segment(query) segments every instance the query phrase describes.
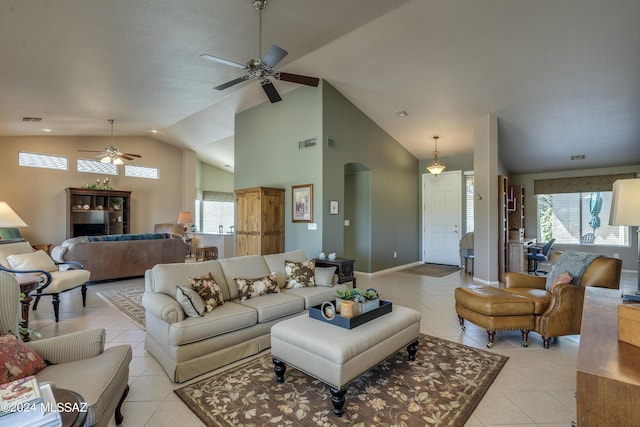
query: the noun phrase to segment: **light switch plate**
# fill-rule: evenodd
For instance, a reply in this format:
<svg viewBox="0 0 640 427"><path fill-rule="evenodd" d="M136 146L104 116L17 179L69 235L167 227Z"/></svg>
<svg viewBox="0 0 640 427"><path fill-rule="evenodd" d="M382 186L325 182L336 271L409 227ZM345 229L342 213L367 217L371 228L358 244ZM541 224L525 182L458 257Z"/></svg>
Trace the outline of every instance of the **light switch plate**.
<svg viewBox="0 0 640 427"><path fill-rule="evenodd" d="M344 221L344 226L350 226L350 220L346 219Z"/></svg>
<svg viewBox="0 0 640 427"><path fill-rule="evenodd" d="M317 223L309 223L308 226L308 230L317 230Z"/></svg>

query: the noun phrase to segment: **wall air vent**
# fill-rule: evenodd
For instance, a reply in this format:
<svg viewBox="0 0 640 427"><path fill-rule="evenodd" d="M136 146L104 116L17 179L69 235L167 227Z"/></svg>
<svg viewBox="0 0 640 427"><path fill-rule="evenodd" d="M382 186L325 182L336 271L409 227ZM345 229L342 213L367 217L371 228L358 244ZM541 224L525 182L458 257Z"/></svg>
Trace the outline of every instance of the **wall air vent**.
<svg viewBox="0 0 640 427"><path fill-rule="evenodd" d="M316 146L317 142L317 139L315 138L310 138L312 139L302 140L304 141L299 141L298 146L299 144L299 149L311 148Z"/></svg>
<svg viewBox="0 0 640 427"><path fill-rule="evenodd" d="M328 142L327 143L328 147L333 148L338 148L338 144L336 140L331 138L328 138Z"/></svg>
<svg viewBox="0 0 640 427"><path fill-rule="evenodd" d="M571 160L583 160L585 159L585 155L583 154L581 155L575 155L571 156Z"/></svg>
<svg viewBox="0 0 640 427"><path fill-rule="evenodd" d="M22 117L22 122L38 123L42 122L43 118L41 117Z"/></svg>

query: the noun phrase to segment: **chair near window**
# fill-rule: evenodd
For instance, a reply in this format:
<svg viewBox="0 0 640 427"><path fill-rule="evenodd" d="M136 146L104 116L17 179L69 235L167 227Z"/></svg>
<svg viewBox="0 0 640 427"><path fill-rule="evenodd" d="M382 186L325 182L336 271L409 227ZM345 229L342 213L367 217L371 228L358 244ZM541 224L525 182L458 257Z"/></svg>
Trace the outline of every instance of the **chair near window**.
<svg viewBox="0 0 640 427"><path fill-rule="evenodd" d="M580 240L580 244L592 244L595 242L595 238L596 238L595 234L591 232L589 232L582 236Z"/></svg>
<svg viewBox="0 0 640 427"><path fill-rule="evenodd" d="M532 273L537 276L539 273L546 274L549 272L538 269L538 263L540 262L549 263L550 259L549 255L552 248L554 244L556 239L552 239L542 246L532 246L528 248L529 252L528 255L529 265L533 265L533 268L528 270L528 273Z"/></svg>

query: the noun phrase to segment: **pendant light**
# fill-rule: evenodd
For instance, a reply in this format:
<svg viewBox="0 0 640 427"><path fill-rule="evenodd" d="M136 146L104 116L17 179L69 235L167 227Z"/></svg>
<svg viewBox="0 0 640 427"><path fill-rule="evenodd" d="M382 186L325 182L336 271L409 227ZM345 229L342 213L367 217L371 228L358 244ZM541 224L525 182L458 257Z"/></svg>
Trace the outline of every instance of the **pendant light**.
<svg viewBox="0 0 640 427"><path fill-rule="evenodd" d="M443 172L446 167L446 166L440 163L438 157L439 153L437 148L437 144L439 137L440 136L434 136L435 145L435 149L433 153L434 155L434 159L433 163L429 166L427 168L428 171L432 174L437 177L439 174Z"/></svg>

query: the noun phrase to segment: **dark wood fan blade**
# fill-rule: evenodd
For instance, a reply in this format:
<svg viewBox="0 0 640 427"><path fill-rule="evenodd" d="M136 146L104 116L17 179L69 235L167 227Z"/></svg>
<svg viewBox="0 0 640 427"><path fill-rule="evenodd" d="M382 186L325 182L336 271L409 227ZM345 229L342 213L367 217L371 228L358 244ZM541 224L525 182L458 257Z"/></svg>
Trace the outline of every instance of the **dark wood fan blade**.
<svg viewBox="0 0 640 427"><path fill-rule="evenodd" d="M121 153L124 155L132 157L141 158L142 158L142 156L138 154L128 153Z"/></svg>
<svg viewBox="0 0 640 427"><path fill-rule="evenodd" d="M120 154L119 157L123 159L131 161L132 160L134 160L134 158L129 156L125 154Z"/></svg>
<svg viewBox="0 0 640 427"><path fill-rule="evenodd" d="M275 87L270 80L266 79L260 82L261 85L264 91L268 97L271 103L273 103L278 102L282 100L278 92Z"/></svg>
<svg viewBox="0 0 640 427"><path fill-rule="evenodd" d="M201 54L200 57L211 61L220 63L234 67L242 69L248 69L247 65L243 64L236 63L236 62L206 54Z"/></svg>
<svg viewBox="0 0 640 427"><path fill-rule="evenodd" d="M306 76L302 75L281 72L277 74L277 79L281 80L301 84L310 86L317 87L319 83L319 78Z"/></svg>
<svg viewBox="0 0 640 427"><path fill-rule="evenodd" d="M288 53L288 52L276 45L273 45L265 55L263 59L262 58L262 63L271 68L275 68L275 67Z"/></svg>
<svg viewBox="0 0 640 427"><path fill-rule="evenodd" d="M235 85L241 83L249 78L248 76L244 76L235 79L223 84L214 87L214 89L219 90L223 90Z"/></svg>

